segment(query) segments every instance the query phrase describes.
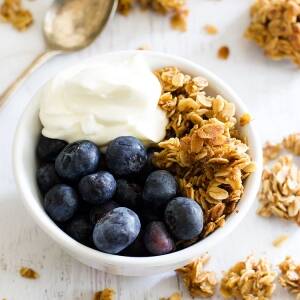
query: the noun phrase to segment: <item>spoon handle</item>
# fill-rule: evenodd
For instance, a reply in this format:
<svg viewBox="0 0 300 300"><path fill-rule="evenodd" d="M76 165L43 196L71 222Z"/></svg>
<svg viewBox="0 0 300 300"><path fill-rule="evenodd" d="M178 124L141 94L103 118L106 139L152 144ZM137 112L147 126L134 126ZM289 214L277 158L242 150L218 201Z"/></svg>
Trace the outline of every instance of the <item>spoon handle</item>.
<svg viewBox="0 0 300 300"><path fill-rule="evenodd" d="M6 103L8 99L17 88L21 86L21 85L31 73L32 73L39 67L48 60L54 56L62 52L61 51L47 50L46 50L45 51L41 53L32 61L30 65L26 67L23 71L16 79L16 80L9 85L0 96L0 107L1 107Z"/></svg>

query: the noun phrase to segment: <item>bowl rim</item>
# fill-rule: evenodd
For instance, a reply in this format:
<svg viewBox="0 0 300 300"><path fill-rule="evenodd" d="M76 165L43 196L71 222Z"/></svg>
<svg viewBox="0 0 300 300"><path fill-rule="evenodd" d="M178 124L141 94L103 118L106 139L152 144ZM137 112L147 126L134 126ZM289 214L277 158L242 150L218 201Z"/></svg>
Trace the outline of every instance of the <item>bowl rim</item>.
<svg viewBox="0 0 300 300"><path fill-rule="evenodd" d="M257 168L256 172L250 175L243 195L240 201L244 201L242 209L237 213L230 214L230 222L226 222L225 226L219 229L204 239L184 249L175 252L160 256L142 257L129 257L104 253L85 246L74 240L62 231L48 216L44 218L41 209L22 176L19 169L22 162L22 149L18 148L19 141L22 136L22 125L27 116L31 113L33 96L31 100L27 105L18 123L14 138L13 147L13 167L15 179L21 197L25 206L35 221L57 243L71 252L75 252L88 258L92 261L105 262L105 264L117 265L124 267L140 266L145 268L157 266L166 266L171 264L175 264L183 260L188 261L200 255L229 235L233 230L242 220L248 212L256 197L260 183L262 168L262 154L261 145L256 131L254 121L247 125L247 137L251 145L252 157L257 164ZM179 65L184 65L188 69L192 69L208 80L210 86L215 87L223 91L238 108L242 112L248 112L246 106L235 92L225 82L212 72L201 66L185 58L174 55L154 51L138 50L126 50L106 53L96 56L101 58L105 57L123 55L123 56L141 54L146 58L151 58L159 59L163 62L166 58L172 60Z"/></svg>

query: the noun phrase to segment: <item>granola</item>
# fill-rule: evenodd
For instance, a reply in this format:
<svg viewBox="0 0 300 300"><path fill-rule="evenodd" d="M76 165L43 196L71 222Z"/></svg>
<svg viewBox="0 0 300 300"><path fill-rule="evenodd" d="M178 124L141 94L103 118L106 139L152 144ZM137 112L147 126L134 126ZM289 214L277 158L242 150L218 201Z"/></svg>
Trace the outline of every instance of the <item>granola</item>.
<svg viewBox="0 0 300 300"><path fill-rule="evenodd" d="M264 49L265 55L275 60L288 59L292 60L296 64L300 65L300 0L256 0L251 9L251 22L245 34L245 37L255 42Z"/></svg>
<svg viewBox="0 0 300 300"><path fill-rule="evenodd" d="M277 158L278 157L280 153L283 148L282 143L273 144L269 142L267 142L264 147L263 149L263 153L264 163L266 163Z"/></svg>
<svg viewBox="0 0 300 300"><path fill-rule="evenodd" d="M192 297L212 297L215 293L217 282L216 276L214 272L206 271L203 270L204 265L208 262L209 258L208 255L204 255L192 263L181 268L176 270L178 274L180 274L184 282Z"/></svg>
<svg viewBox="0 0 300 300"><path fill-rule="evenodd" d="M263 300L270 299L275 289L275 283L276 273L272 271L272 269L265 259L256 259L251 256L244 261L238 262L231 268L226 272L221 282L221 293L225 299L236 297L237 299L254 300Z"/></svg>
<svg viewBox="0 0 300 300"><path fill-rule="evenodd" d="M30 268L26 267L22 267L19 271L20 275L25 278L30 279L37 279L39 276L39 274L34 270Z"/></svg>
<svg viewBox="0 0 300 300"><path fill-rule="evenodd" d="M124 15L128 15L137 3L142 9L149 9L157 13L170 15L171 17L170 21L173 28L177 30L183 31L187 31L187 19L189 11L186 7L186 0L120 0L118 6L118 12Z"/></svg>
<svg viewBox="0 0 300 300"><path fill-rule="evenodd" d="M13 27L20 31L24 31L25 30L33 23L33 19L32 15L30 11L23 8L21 2L21 0L4 0L4 1L0 7L0 21L2 21L10 23L14 26Z"/></svg>
<svg viewBox="0 0 300 300"><path fill-rule="evenodd" d="M220 47L217 54L219 59L223 59L224 60L228 59L228 58L230 54L230 50L228 46L223 46L221 47Z"/></svg>
<svg viewBox="0 0 300 300"><path fill-rule="evenodd" d="M280 270L281 270L281 274L279 278L279 281L282 287L287 288L290 293L295 294L297 300L299 300L300 298L300 265L296 265L292 259L292 258L288 256L285 259L279 266Z"/></svg>
<svg viewBox="0 0 300 300"><path fill-rule="evenodd" d="M281 235L278 237L272 242L273 246L278 248L281 247L283 243L287 241L288 237L287 235Z"/></svg>
<svg viewBox="0 0 300 300"><path fill-rule="evenodd" d="M167 114L169 120L166 139L159 143L160 151L154 153L153 162L159 168L168 170L176 176L180 189L184 196L194 199L201 205L205 216L205 227L202 236L206 236L225 224L225 218L234 211L243 193L245 180L255 169L255 164L251 159L248 153L248 147L239 135L237 120L235 116L235 105L220 96L211 97L206 94L205 89L209 84L204 77L192 77L181 72L175 67L167 67L157 71L156 74L161 82L163 91L158 104Z"/></svg>
<svg viewBox="0 0 300 300"><path fill-rule="evenodd" d="M216 35L218 33L218 29L217 27L213 25L208 24L204 26L204 30L205 30L207 34L212 35Z"/></svg>
<svg viewBox="0 0 300 300"><path fill-rule="evenodd" d="M294 154L296 155L300 155L300 133L294 133L296 134L291 134L284 138L282 143L285 148L286 149L290 151Z"/></svg>
<svg viewBox="0 0 300 300"><path fill-rule="evenodd" d="M175 293L170 296L171 297L165 298L160 298L160 300L182 300L182 298L180 294L181 293Z"/></svg>
<svg viewBox="0 0 300 300"><path fill-rule="evenodd" d="M94 300L114 300L115 298L115 291L111 289L107 288L104 289L104 290L96 292L94 296Z"/></svg>
<svg viewBox="0 0 300 300"><path fill-rule="evenodd" d="M264 169L262 177L262 186L259 194L260 206L258 212L261 216L266 217L274 216L294 222L300 225L300 170L293 163L292 157L288 156L281 156L276 162L271 169L267 168Z"/></svg>
<svg viewBox="0 0 300 300"><path fill-rule="evenodd" d="M248 113L244 113L240 118L240 126L245 126L250 123L252 119L250 114Z"/></svg>

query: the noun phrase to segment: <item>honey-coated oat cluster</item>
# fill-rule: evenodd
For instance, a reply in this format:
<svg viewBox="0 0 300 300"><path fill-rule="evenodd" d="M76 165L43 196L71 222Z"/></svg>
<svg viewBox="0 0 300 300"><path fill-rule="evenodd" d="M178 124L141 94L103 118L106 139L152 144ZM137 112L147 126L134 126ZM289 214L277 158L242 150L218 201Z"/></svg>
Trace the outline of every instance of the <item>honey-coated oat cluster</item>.
<svg viewBox="0 0 300 300"><path fill-rule="evenodd" d="M264 49L265 54L272 59L277 60L286 59L286 58L291 60L300 66L300 0L255 0L254 4L251 8L251 23L246 32L245 35L248 39L252 40Z"/></svg>
<svg viewBox="0 0 300 300"><path fill-rule="evenodd" d="M149 9L155 12L166 15L170 15L171 17L170 21L173 28L180 31L187 31L187 18L189 14L189 11L186 6L186 0L119 0L118 11L124 15L128 15L135 5L137 4L143 9Z"/></svg>
<svg viewBox="0 0 300 300"><path fill-rule="evenodd" d="M205 218L205 228L203 233L204 237L211 233L219 227L224 225L226 216L230 215L235 209L244 191L244 182L251 173L255 171L255 164L251 159L248 153L248 147L240 135L235 114L235 105L220 96L208 96L204 90L208 85L207 79L200 77L192 77L183 73L175 67L167 67L157 71L156 74L162 84L163 92L159 101L160 107L166 112L169 119L166 139L159 143L160 150L154 154L154 162L157 167L168 170L176 176L182 193L198 202L204 210Z"/></svg>
<svg viewBox="0 0 300 300"><path fill-rule="evenodd" d="M22 31L26 30L33 22L33 18L31 12L27 10L22 7L21 0L4 0L1 6L0 7L0 21L11 23L17 30Z"/></svg>
<svg viewBox="0 0 300 300"><path fill-rule="evenodd" d="M263 300L270 299L275 289L275 285L276 273L272 271L270 264L264 259L256 259L251 256L244 261L239 262L226 272L221 282L221 292L222 296L226 299L232 298L248 300Z"/></svg>

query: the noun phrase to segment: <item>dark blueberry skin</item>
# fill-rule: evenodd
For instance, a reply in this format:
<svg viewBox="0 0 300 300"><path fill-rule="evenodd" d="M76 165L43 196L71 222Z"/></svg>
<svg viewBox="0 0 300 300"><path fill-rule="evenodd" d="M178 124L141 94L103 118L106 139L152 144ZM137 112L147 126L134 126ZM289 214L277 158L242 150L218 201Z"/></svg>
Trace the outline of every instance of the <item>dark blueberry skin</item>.
<svg viewBox="0 0 300 300"><path fill-rule="evenodd" d="M134 242L121 252L120 255L128 256L133 257L146 257L150 255L150 254L147 250L144 244L143 232L141 230L140 233Z"/></svg>
<svg viewBox="0 0 300 300"><path fill-rule="evenodd" d="M99 206L92 207L89 213L89 218L91 223L94 225L103 217L109 212L115 208L119 207L120 205L114 201L109 201Z"/></svg>
<svg viewBox="0 0 300 300"><path fill-rule="evenodd" d="M96 173L84 176L79 183L79 191L83 200L89 203L96 205L100 205L112 199L116 191L116 187L117 185L115 180L113 176L108 172L104 171L100 171Z"/></svg>
<svg viewBox="0 0 300 300"><path fill-rule="evenodd" d="M159 221L163 220L164 216L163 215L163 209L161 212L152 210L152 209L147 207L143 207L139 209L138 210L138 214L143 227L145 227L149 223L155 221Z"/></svg>
<svg viewBox="0 0 300 300"><path fill-rule="evenodd" d="M147 155L146 150L143 144L139 140L134 137L128 136L123 136L115 139L109 144L106 153L106 159L108 168L112 171L113 174L120 177L132 175L140 172L146 163L147 159Z"/></svg>
<svg viewBox="0 0 300 300"><path fill-rule="evenodd" d="M173 240L168 232L166 227L163 222L155 221L148 224L145 230L144 239L144 243L147 250L153 255L161 255L166 254L171 252L175 249L175 245Z"/></svg>
<svg viewBox="0 0 300 300"><path fill-rule="evenodd" d="M86 175L94 173L97 169L100 162L100 152L96 144L89 141L78 141L68 145L62 150L58 156L55 161L55 167L57 172L59 176L69 181L78 181L82 177Z"/></svg>
<svg viewBox="0 0 300 300"><path fill-rule="evenodd" d="M131 208L135 208L142 204L142 190L141 186L135 183L127 181L126 179L118 179L117 182L117 187L115 196L115 200L123 206Z"/></svg>
<svg viewBox="0 0 300 300"><path fill-rule="evenodd" d="M85 245L90 246L92 243L92 235L93 227L91 223L89 221L87 217L83 216L75 216L66 224L65 228L65 232L71 237L77 241Z"/></svg>
<svg viewBox="0 0 300 300"><path fill-rule="evenodd" d="M170 172L163 170L158 170L151 173L148 177L145 183L143 193L143 197L145 205L152 208L159 209L164 208L170 200L176 196L177 190L177 183L174 177Z"/></svg>
<svg viewBox="0 0 300 300"><path fill-rule="evenodd" d="M63 184L58 184L53 187L49 190L45 196L44 202L44 206L46 211L51 218L52 219L57 222L63 222L67 221L72 218L76 211L78 207L79 203L79 198L75 190L71 187L67 185Z"/></svg>
<svg viewBox="0 0 300 300"><path fill-rule="evenodd" d="M147 159L146 163L141 171L135 176L135 180L143 185L147 178L150 174L151 173L156 170L156 169L152 162L154 152L158 151L157 150L157 148L148 148L147 151Z"/></svg>
<svg viewBox="0 0 300 300"><path fill-rule="evenodd" d="M49 191L49 189L53 187L53 186L62 182L55 169L55 167L53 163L48 163L43 165L38 168L36 176L38 185L40 190L43 194Z"/></svg>
<svg viewBox="0 0 300 300"><path fill-rule="evenodd" d="M41 135L38 142L37 149L37 154L38 158L42 161L49 162L53 162L61 151L67 146L67 142L63 141L64 140L54 139L48 138L42 135Z"/></svg>
<svg viewBox="0 0 300 300"><path fill-rule="evenodd" d="M177 239L182 240L189 240L194 238L198 236L202 232L203 228L204 220L203 213L202 209L198 203L193 200L189 198L182 197L178 197L170 201L166 208L165 213L165 221L170 231Z"/></svg>
<svg viewBox="0 0 300 300"><path fill-rule="evenodd" d="M124 207L120 207L114 209L108 213L95 225L93 233L93 240L96 247L99 250L107 253L116 254L120 252L132 244L137 237L140 231L141 227L140 221L136 213L129 209Z"/></svg>

